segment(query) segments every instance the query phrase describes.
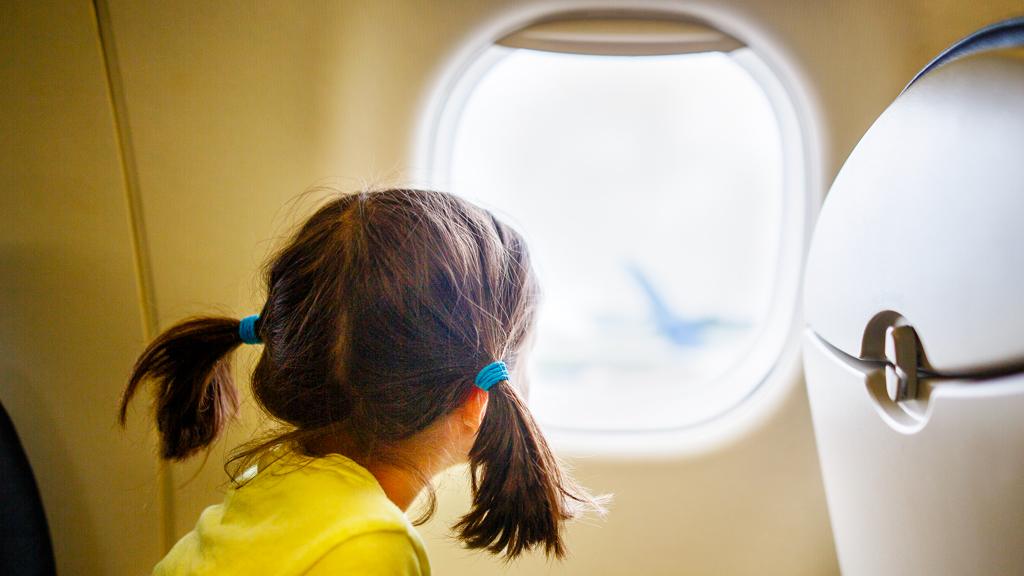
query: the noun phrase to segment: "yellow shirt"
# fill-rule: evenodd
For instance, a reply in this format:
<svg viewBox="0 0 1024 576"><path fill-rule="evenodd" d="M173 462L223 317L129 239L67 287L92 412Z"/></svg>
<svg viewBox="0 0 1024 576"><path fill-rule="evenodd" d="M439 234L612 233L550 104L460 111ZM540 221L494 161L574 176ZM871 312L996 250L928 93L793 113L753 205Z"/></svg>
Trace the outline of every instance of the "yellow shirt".
<svg viewBox="0 0 1024 576"><path fill-rule="evenodd" d="M209 507L201 515L195 529L184 536L154 569L154 576L260 574L322 576L340 574L355 574L373 576L430 576L430 570L424 547L417 533L403 512L389 500L370 472L344 456L334 454L309 460L286 456L263 467L243 486L230 489L223 503Z"/></svg>

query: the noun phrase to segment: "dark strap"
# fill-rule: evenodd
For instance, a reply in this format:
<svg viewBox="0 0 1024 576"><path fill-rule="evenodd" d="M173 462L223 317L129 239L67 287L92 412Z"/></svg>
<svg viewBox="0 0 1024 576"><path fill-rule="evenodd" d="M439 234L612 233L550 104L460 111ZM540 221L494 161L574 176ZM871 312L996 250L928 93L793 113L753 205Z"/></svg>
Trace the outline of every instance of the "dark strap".
<svg viewBox="0 0 1024 576"><path fill-rule="evenodd" d="M983 28L958 41L944 51L916 74L903 90L904 93L917 81L930 72L954 60L979 52L1002 48L1024 46L1024 17L1017 17L998 22Z"/></svg>

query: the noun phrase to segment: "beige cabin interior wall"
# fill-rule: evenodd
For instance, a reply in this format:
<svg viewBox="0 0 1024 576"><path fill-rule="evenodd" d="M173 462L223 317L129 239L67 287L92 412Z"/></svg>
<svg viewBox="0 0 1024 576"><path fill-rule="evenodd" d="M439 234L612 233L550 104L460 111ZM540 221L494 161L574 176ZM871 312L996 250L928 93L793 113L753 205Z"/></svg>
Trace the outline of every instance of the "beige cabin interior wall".
<svg viewBox="0 0 1024 576"><path fill-rule="evenodd" d="M132 248L132 231L117 135L97 27L90 2L62 0L47 2L4 2L0 8L0 127L0 191L0 398L16 425L37 479L49 523L61 575L135 574L160 553L157 469L151 437L144 426L134 426L125 434L115 424L117 401L134 356L145 341Z"/></svg>
<svg viewBox="0 0 1024 576"><path fill-rule="evenodd" d="M219 311L242 316L261 305L258 266L311 201L290 202L299 191L328 177L345 190L371 183L404 183L422 175L408 156L422 103L446 60L482 26L548 2L367 0L305 2L100 0L100 22L119 73L115 85L134 162L127 165L145 228L142 257L150 265L155 320L162 328L189 314ZM135 574L156 561L164 547L191 527L202 508L220 500L226 478L220 466L225 453L257 424L254 409L211 454L208 462L173 466L170 482L172 506L157 518L156 468L138 409L127 437L114 429L112 408L133 355L142 349L143 331L131 245L131 222L96 25L89 2L69 1L5 9L5 88L3 95L6 142L2 230L2 398L13 414L38 474L64 574ZM582 481L599 491L615 492L616 502L606 522L574 525L569 536L574 557L559 566L535 557L506 568L478 554L467 554L446 538L444 528L465 507L465 486L453 480L442 489L439 516L424 529L436 574L516 573L603 574L829 574L836 570L803 386L794 385L774 415L746 436L716 452L697 457L638 462L576 461ZM866 128L920 66L950 41L987 22L1024 11L1019 0L973 3L938 0L848 2L722 0L673 4L758 30L758 40L789 59L805 78L820 109L825 152L821 182L829 181ZM245 376L256 349L239 354L239 373Z"/></svg>

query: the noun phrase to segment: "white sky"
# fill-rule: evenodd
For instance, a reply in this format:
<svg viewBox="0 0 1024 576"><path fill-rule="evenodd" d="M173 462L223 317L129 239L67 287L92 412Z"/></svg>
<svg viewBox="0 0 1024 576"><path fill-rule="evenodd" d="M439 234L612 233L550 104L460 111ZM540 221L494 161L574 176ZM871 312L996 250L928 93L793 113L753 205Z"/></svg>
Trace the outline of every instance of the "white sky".
<svg viewBox="0 0 1024 576"><path fill-rule="evenodd" d="M758 84L727 55L719 53L650 57L602 57L513 50L486 73L468 99L456 129L450 174L453 191L490 208L525 234L545 293L534 361L531 404L549 424L577 427L620 428L676 426L705 416L719 405L713 384L741 358L768 308L778 247L782 185L782 159L778 127L771 106ZM677 319L717 318L723 325L705 332L701 343L679 344L658 329L652 304L631 268L647 277ZM660 420L641 409L626 411L642 387L675 391L685 405L667 408Z"/></svg>

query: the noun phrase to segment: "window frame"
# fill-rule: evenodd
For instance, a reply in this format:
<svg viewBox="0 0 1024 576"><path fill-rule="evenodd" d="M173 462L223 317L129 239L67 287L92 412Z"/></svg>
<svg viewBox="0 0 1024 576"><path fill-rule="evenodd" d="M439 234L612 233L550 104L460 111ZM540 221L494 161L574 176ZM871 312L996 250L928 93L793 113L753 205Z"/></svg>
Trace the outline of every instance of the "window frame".
<svg viewBox="0 0 1024 576"><path fill-rule="evenodd" d="M798 71L770 45L752 46L760 31L753 29L747 34L720 26L712 19L702 18L698 19L746 44L730 56L760 84L776 114L783 145L783 205L781 213L778 266L772 290L772 307L751 352L738 363L758 381L737 404L701 422L653 431L615 431L583 430L544 426L550 441L561 453L576 456L626 457L701 454L751 432L777 412L800 381L799 336L802 325L802 270L813 222L825 188L820 179L821 150L815 101ZM451 181L451 158L455 132L466 103L483 75L514 49L496 43L510 33L567 12L554 10L510 19L482 29L475 40L464 44L439 76L425 99L412 155L414 165L423 171L417 179L430 188L447 189ZM658 18L673 17L693 22L694 14L673 11L658 13ZM625 16L637 17L643 12Z"/></svg>

